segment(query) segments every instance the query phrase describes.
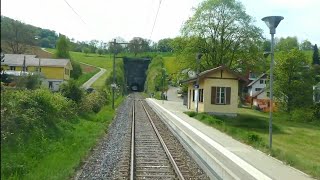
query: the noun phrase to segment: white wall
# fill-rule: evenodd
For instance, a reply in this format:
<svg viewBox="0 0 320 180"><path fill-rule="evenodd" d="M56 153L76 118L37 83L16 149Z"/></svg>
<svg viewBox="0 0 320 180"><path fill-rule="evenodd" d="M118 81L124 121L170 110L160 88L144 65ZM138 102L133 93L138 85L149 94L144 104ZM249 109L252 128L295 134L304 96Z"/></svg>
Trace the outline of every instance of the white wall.
<svg viewBox="0 0 320 180"><path fill-rule="evenodd" d="M266 78L262 78L256 82L250 87L249 86L248 92L249 90L249 94L251 97L255 94L261 90L257 91L256 92L256 88L259 88L264 89L266 86ZM263 80L263 84L260 84L260 80Z"/></svg>
<svg viewBox="0 0 320 180"><path fill-rule="evenodd" d="M59 86L65 81L53 79L44 79L42 82L42 86L45 86L43 87L49 88L49 81L52 82L52 86L51 90L53 91L57 91L59 90Z"/></svg>

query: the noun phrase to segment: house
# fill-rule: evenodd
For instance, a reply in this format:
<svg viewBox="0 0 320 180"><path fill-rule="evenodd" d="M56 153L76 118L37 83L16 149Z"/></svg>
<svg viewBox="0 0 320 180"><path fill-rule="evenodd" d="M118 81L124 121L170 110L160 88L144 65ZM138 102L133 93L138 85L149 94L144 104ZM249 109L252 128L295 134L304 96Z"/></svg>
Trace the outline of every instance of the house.
<svg viewBox="0 0 320 180"><path fill-rule="evenodd" d="M248 98L245 98L250 102L251 106L255 106L264 111L265 112L271 111L270 110L270 104L269 91L267 88L268 75L264 73L263 73L252 81L247 85L248 93ZM276 105L274 101L273 106L273 111L277 110L276 109Z"/></svg>
<svg viewBox="0 0 320 180"><path fill-rule="evenodd" d="M267 74L263 73L263 74L256 78L248 84L248 93L250 97L252 97L263 90L264 89L266 88L267 80Z"/></svg>
<svg viewBox="0 0 320 180"><path fill-rule="evenodd" d="M236 116L237 114L238 106L239 82L246 82L247 80L241 76L232 71L225 66L220 66L215 68L204 71L199 74L199 93L198 112L205 112L219 115L223 115ZM188 83L188 92L187 109L195 110L196 105L195 102L195 86L197 77L195 77L182 81L182 83Z"/></svg>
<svg viewBox="0 0 320 180"><path fill-rule="evenodd" d="M57 59L37 58L36 55L12 54L5 54L3 61L1 64L1 70L5 73L11 74L19 72L28 72L32 73L36 72L42 75L44 78L42 82L42 85L47 87L54 91L58 91L59 87L61 83L70 79L70 73L72 69L71 63L69 59Z"/></svg>

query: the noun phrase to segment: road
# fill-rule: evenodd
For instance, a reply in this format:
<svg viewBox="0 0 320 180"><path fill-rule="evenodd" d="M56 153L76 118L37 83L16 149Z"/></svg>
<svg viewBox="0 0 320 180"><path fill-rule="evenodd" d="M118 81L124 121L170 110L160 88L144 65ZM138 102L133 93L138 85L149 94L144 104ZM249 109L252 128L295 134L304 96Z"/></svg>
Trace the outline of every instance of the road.
<svg viewBox="0 0 320 180"><path fill-rule="evenodd" d="M167 100L170 101L181 102L184 100L180 97L178 97L177 91L179 88L177 87L169 86L169 88L167 92Z"/></svg>
<svg viewBox="0 0 320 180"><path fill-rule="evenodd" d="M97 73L82 85L81 87L85 89L89 88L92 84L106 72L106 69L94 66L92 66L100 69L101 70ZM91 66L93 65L89 65L91 64L81 63L81 62L79 63L86 65Z"/></svg>

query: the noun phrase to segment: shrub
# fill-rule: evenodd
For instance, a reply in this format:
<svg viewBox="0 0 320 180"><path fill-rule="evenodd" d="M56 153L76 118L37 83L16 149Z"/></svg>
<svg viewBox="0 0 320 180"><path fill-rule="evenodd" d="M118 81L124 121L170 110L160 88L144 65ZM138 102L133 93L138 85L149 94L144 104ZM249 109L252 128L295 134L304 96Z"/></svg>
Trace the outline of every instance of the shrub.
<svg viewBox="0 0 320 180"><path fill-rule="evenodd" d="M189 116L190 117L194 117L198 114L196 112L192 111L190 112L186 112Z"/></svg>
<svg viewBox="0 0 320 180"><path fill-rule="evenodd" d="M291 112L290 116L291 114L291 119L292 121L301 122L309 122L313 121L314 118L313 115L312 109L308 108L298 108L300 109L295 109Z"/></svg>
<svg viewBox="0 0 320 180"><path fill-rule="evenodd" d="M5 177L14 175L21 177L31 169L29 168L34 166L37 160L45 156L48 151L48 146L51 141L52 140L62 136L64 132L61 126L66 126L68 120L72 120L76 115L76 111L74 102L64 97L58 93L53 93L46 89L38 89L36 90L5 91L1 93L1 152L7 152L5 153L1 153L1 177ZM11 155L7 155L9 151Z"/></svg>
<svg viewBox="0 0 320 180"><path fill-rule="evenodd" d="M312 108L313 116L315 120L320 121L320 103L316 103Z"/></svg>
<svg viewBox="0 0 320 180"><path fill-rule="evenodd" d="M257 134L250 132L247 134L247 141L250 143L256 143L260 144L262 142L262 138Z"/></svg>
<svg viewBox="0 0 320 180"><path fill-rule="evenodd" d="M91 93L90 93L85 96L82 100L79 108L80 112L94 112L96 113L100 111L102 107L106 104L106 94L100 91L96 91Z"/></svg>
<svg viewBox="0 0 320 180"><path fill-rule="evenodd" d="M81 101L84 94L84 92L79 86L76 82L75 80L70 80L66 83L63 83L60 87L60 91L63 96L68 98L78 103Z"/></svg>
<svg viewBox="0 0 320 180"><path fill-rule="evenodd" d="M6 91L1 94L1 143L8 143L12 144L16 143L19 145L24 140L29 139L30 134L35 134L40 135L45 137L56 132L51 132L57 130L57 124L63 119L72 119L76 114L73 101L67 101L64 97L57 93L53 94L47 89L39 89L32 91L27 90L15 91Z"/></svg>

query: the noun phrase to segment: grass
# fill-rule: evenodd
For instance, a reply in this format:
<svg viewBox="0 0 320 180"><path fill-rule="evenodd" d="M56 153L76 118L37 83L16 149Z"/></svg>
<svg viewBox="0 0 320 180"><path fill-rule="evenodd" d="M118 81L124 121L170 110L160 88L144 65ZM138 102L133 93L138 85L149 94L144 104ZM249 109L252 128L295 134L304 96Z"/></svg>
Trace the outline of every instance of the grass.
<svg viewBox="0 0 320 180"><path fill-rule="evenodd" d="M101 89L101 88L105 87L105 82L112 68L112 62L113 64L112 57L114 57L109 54L105 55L100 55L92 53L85 54L80 52L74 52L70 51L70 55L73 61L74 60L75 61L84 63L89 64L94 66L103 68L107 70L98 80L93 83L92 87ZM45 49L50 52L55 53L56 50L54 49ZM89 75L85 76L87 77L83 77L85 80ZM82 81L83 81L82 85L85 81L83 80L79 80Z"/></svg>
<svg viewBox="0 0 320 180"><path fill-rule="evenodd" d="M92 69L94 70L86 71L88 69L86 68L91 66L86 66L86 65L81 64L81 67L83 71L83 73L77 80L78 84L82 85L83 84L87 81L97 73L101 70L97 68Z"/></svg>
<svg viewBox="0 0 320 180"><path fill-rule="evenodd" d="M73 124L69 125L63 136L55 140L48 141L43 149L45 151L45 155L40 158L28 151L23 155L17 156L15 152L1 152L6 154L5 158L11 158L16 156L21 158L22 156L25 160L33 162L24 164L25 168L30 169L23 177L16 175L10 177L6 177L1 174L1 179L49 179L54 180L67 179L71 178L87 156L89 155L90 151L98 141L107 131L108 126L112 121L115 112L110 106L104 106L100 112L96 114L88 114L77 119ZM115 106L117 107L122 101L124 97L121 97L116 100ZM28 144L29 147L34 145L34 148L40 148L33 144ZM16 151L20 153L20 150Z"/></svg>
<svg viewBox="0 0 320 180"><path fill-rule="evenodd" d="M110 75L110 71L106 71L99 79L92 84L92 87L99 89L100 89L106 86L106 80L109 76Z"/></svg>
<svg viewBox="0 0 320 180"><path fill-rule="evenodd" d="M248 144L273 156L296 168L317 178L320 178L320 132L320 123L304 123L287 121L288 118L286 114L278 113L274 113L273 124L273 148L271 152L268 148L269 137L268 130L269 117L268 114L248 109L241 108L239 111L239 115L235 118L220 116L214 116L203 113L196 114L195 112L185 112L190 116L192 116L202 122L230 135L234 138Z"/></svg>

